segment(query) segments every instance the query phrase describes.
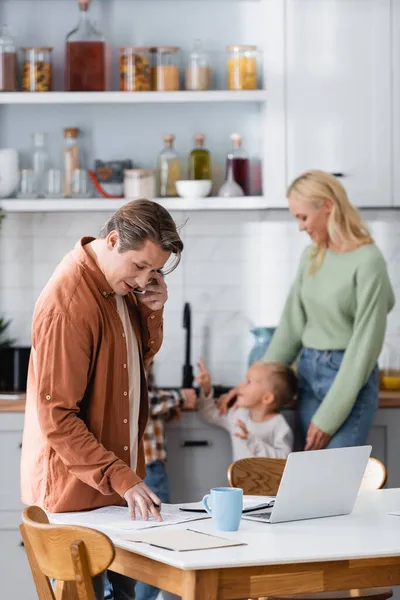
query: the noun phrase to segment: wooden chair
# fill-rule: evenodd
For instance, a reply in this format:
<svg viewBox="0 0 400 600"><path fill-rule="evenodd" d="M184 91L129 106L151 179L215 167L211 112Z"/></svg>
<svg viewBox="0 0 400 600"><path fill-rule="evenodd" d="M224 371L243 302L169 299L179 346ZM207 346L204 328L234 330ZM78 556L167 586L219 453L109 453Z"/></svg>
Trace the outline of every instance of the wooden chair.
<svg viewBox="0 0 400 600"><path fill-rule="evenodd" d="M54 600L61 597L70 599L87 600L95 600L94 590L91 579L106 570L113 560L115 555L115 549L110 539L102 533L85 527L65 525L51 525L45 512L37 506L30 506L25 509L22 516L21 533L37 591L39 600ZM57 583L55 596L49 579L55 579Z"/></svg>
<svg viewBox="0 0 400 600"><path fill-rule="evenodd" d="M237 460L228 467L228 479L230 486L242 488L244 493L249 495L276 496L286 461L286 459L254 458ZM283 596L279 599L271 597L267 600L350 600L354 598L361 600L387 600L393 596L392 588L373 588L371 589L356 589L316 594ZM385 466L375 458L370 458L361 485L361 490L381 489L386 484L387 474Z"/></svg>

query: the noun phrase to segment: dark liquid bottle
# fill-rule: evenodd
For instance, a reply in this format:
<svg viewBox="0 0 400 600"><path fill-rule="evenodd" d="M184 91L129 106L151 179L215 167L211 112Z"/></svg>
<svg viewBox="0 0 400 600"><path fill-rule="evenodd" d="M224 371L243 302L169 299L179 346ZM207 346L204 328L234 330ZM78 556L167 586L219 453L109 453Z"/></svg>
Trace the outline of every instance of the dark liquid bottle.
<svg viewBox="0 0 400 600"><path fill-rule="evenodd" d="M230 163L232 164L233 178L236 182L243 190L245 196L250 195L250 166L248 156L241 146L242 140L241 136L237 134L232 134L231 139L233 143L233 148L228 154L226 164L226 174L228 174L228 168Z"/></svg>
<svg viewBox="0 0 400 600"><path fill-rule="evenodd" d="M80 18L78 25L67 37L66 42L66 61L65 86L67 91L86 91L90 92L105 91L107 87L106 78L106 45L102 34L97 31L91 22L88 13L89 4L90 0L79 0Z"/></svg>

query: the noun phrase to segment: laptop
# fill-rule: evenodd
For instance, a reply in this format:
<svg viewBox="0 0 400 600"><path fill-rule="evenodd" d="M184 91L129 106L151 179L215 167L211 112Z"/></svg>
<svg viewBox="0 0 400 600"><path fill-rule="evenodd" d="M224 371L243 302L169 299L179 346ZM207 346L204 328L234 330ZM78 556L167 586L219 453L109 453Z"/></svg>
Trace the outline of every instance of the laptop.
<svg viewBox="0 0 400 600"><path fill-rule="evenodd" d="M276 498L271 500L269 509L244 515L243 519L262 522L275 523L349 514L353 509L372 448L368 446L363 446L291 453L288 457Z"/></svg>

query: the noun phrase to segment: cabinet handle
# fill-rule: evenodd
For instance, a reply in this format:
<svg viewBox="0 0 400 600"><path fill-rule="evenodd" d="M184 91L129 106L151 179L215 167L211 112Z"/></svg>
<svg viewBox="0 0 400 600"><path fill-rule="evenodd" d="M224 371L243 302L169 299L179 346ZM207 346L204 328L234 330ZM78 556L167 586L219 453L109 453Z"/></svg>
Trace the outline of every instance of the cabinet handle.
<svg viewBox="0 0 400 600"><path fill-rule="evenodd" d="M212 442L205 440L185 440L181 445L181 447L185 448L192 447L210 447L212 446Z"/></svg>
<svg viewBox="0 0 400 600"><path fill-rule="evenodd" d="M347 176L343 173L339 172L332 172L334 173L331 173L334 177L339 178L343 178Z"/></svg>

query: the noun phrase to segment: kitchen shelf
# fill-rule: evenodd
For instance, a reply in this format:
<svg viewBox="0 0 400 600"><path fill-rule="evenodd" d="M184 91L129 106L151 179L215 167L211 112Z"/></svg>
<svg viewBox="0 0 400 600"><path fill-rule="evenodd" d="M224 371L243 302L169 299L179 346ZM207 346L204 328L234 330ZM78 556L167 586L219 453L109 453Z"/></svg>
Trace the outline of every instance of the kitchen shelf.
<svg viewBox="0 0 400 600"><path fill-rule="evenodd" d="M117 91L103 92L6 92L0 93L0 104L21 105L46 104L136 104L171 103L202 103L225 102L231 103L244 102L264 103L267 98L267 90L236 91L222 90L211 90L209 91L143 92L121 92Z"/></svg>
<svg viewBox="0 0 400 600"><path fill-rule="evenodd" d="M91 199L8 199L0 200L0 209L9 213L32 213L55 212L102 212L115 211L128 201L124 199L120 199L89 198ZM154 200L170 211L213 211L218 210L222 211L243 210L262 210L267 208L266 199L262 196L230 198L213 197L187 199L181 198L158 198Z"/></svg>

